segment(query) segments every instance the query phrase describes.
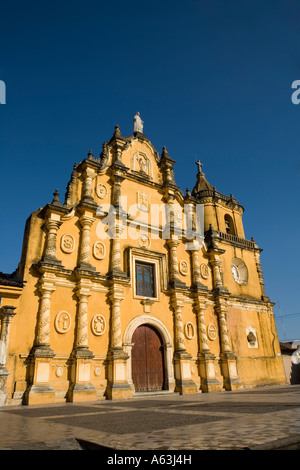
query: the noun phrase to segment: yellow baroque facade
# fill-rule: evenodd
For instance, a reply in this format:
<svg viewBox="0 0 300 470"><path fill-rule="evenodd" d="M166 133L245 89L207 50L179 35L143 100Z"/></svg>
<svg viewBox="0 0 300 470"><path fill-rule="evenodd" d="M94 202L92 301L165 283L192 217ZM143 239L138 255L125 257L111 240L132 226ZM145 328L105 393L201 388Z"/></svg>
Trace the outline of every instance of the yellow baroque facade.
<svg viewBox="0 0 300 470"><path fill-rule="evenodd" d="M179 394L239 389L286 382L273 313L273 305L265 293L260 258L261 250L254 241L245 240L242 220L243 208L235 198L223 195L208 183L199 161L197 179L194 189L184 194L174 182L174 163L164 146L160 156L144 134L140 119L137 113L133 135L123 138L117 125L111 139L104 143L100 157L96 159L90 151L83 161L75 165L62 203L56 190L51 203L31 214L26 223L21 260L15 274L0 274L1 318L0 353L0 405L33 404L126 398L151 392Z"/></svg>

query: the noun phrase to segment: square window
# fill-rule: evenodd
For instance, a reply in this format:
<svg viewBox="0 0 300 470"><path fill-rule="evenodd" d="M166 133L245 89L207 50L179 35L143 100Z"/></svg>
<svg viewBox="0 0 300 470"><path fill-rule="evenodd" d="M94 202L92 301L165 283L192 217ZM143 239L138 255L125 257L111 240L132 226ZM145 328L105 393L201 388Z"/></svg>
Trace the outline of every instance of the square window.
<svg viewBox="0 0 300 470"><path fill-rule="evenodd" d="M153 264L143 263L136 261L135 265L136 277L136 295L144 297L156 297L155 286L155 265Z"/></svg>

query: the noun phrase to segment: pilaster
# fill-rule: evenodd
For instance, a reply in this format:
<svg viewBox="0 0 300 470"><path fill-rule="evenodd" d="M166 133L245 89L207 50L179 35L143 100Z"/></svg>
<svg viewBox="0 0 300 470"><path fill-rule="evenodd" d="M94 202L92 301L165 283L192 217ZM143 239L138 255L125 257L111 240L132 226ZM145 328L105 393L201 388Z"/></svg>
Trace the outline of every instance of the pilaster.
<svg viewBox="0 0 300 470"><path fill-rule="evenodd" d="M7 382L7 378L9 374L6 368L6 361L10 335L10 331L12 319L16 314L14 311L16 307L5 305L7 306L3 306L0 312L1 323L0 346L0 406L5 406L7 398L6 386Z"/></svg>
<svg viewBox="0 0 300 470"><path fill-rule="evenodd" d="M50 383L50 373L51 359L54 357L54 353L50 346L50 321L51 299L51 294L56 289L54 285L55 280L55 276L48 273L44 273L39 285L39 290L41 295L38 315L37 332L33 347L28 358L29 364L28 373L29 371L28 381L29 385L25 393L24 398L26 404L38 404L54 402L55 397L55 393Z"/></svg>
<svg viewBox="0 0 300 470"><path fill-rule="evenodd" d="M171 295L171 304L174 314L174 325L175 347L174 355L175 377L175 390L181 394L197 393L198 389L196 383L192 380L191 371L191 363L192 357L186 350L182 316L182 308L184 305L184 294L174 289Z"/></svg>
<svg viewBox="0 0 300 470"><path fill-rule="evenodd" d="M122 341L121 313L120 304L125 297L124 293L124 289L122 285L112 281L109 298L111 305L111 316L110 339L110 345L107 359L108 369L108 381L106 395L108 399L123 398L132 398L133 390L128 381L127 372L128 372L127 365L127 361L129 358L128 354L124 351Z"/></svg>
<svg viewBox="0 0 300 470"><path fill-rule="evenodd" d="M74 402L96 400L96 388L90 383L91 375L91 365L94 354L89 350L88 337L88 298L91 294L91 281L88 279L79 279L76 294L78 299L75 343L75 347L72 355L71 376L71 385L68 394L68 401Z"/></svg>

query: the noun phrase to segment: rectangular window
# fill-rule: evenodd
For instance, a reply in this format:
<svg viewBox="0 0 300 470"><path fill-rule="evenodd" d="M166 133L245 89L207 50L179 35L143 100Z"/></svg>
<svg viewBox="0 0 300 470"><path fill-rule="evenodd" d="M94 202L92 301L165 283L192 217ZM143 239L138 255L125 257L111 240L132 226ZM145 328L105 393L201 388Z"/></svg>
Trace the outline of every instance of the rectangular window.
<svg viewBox="0 0 300 470"><path fill-rule="evenodd" d="M137 262L135 263L136 275L136 293L138 296L149 297L155 297L154 270L155 265L151 264Z"/></svg>

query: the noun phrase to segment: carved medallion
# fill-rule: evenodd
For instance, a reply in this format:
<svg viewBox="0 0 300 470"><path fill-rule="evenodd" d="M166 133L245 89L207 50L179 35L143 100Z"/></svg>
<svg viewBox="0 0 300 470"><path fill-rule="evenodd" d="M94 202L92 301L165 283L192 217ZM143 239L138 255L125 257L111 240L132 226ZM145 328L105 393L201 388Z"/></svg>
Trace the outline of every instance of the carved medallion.
<svg viewBox="0 0 300 470"><path fill-rule="evenodd" d="M137 194L137 203L138 209L144 212L149 212L150 205L149 196L148 194L142 191L138 191Z"/></svg>
<svg viewBox="0 0 300 470"><path fill-rule="evenodd" d="M141 248L145 248L146 249L150 247L150 240L148 236L149 235L143 234L139 237L138 242Z"/></svg>
<svg viewBox="0 0 300 470"><path fill-rule="evenodd" d="M97 367L95 367L94 371L94 375L98 377L98 375L99 377L101 373L101 369L98 365Z"/></svg>
<svg viewBox="0 0 300 470"><path fill-rule="evenodd" d="M188 264L185 260L181 260L179 264L179 270L182 275L185 276L189 273L189 268Z"/></svg>
<svg viewBox="0 0 300 470"><path fill-rule="evenodd" d="M68 254L73 252L75 247L75 241L74 237L70 234L64 234L61 238L61 249L63 252Z"/></svg>
<svg viewBox="0 0 300 470"><path fill-rule="evenodd" d="M184 327L184 332L187 339L193 339L195 335L195 328L192 322L187 322Z"/></svg>
<svg viewBox="0 0 300 470"><path fill-rule="evenodd" d="M207 335L210 340L213 341L217 338L217 330L216 326L212 323L210 323L207 327Z"/></svg>
<svg viewBox="0 0 300 470"><path fill-rule="evenodd" d="M105 332L106 328L106 324L105 319L102 315L98 314L94 316L91 323L91 328L94 335L98 336L102 335Z"/></svg>
<svg viewBox="0 0 300 470"><path fill-rule="evenodd" d="M200 271L202 278L207 279L208 279L209 275L209 269L207 265L203 263L203 264L200 265Z"/></svg>
<svg viewBox="0 0 300 470"><path fill-rule="evenodd" d="M105 199L107 197L108 191L107 187L104 184L100 183L96 185L96 195L101 199Z"/></svg>
<svg viewBox="0 0 300 470"><path fill-rule="evenodd" d="M62 377L63 373L63 368L62 366L58 366L56 369L56 372L55 373L58 378Z"/></svg>
<svg viewBox="0 0 300 470"><path fill-rule="evenodd" d="M96 259L100 260L104 258L106 253L106 249L104 244L102 242L98 241L99 242L95 242L93 246L93 255Z"/></svg>
<svg viewBox="0 0 300 470"><path fill-rule="evenodd" d="M71 318L68 312L65 311L61 311L56 315L54 324L55 328L58 333L63 334L70 330L71 322Z"/></svg>

